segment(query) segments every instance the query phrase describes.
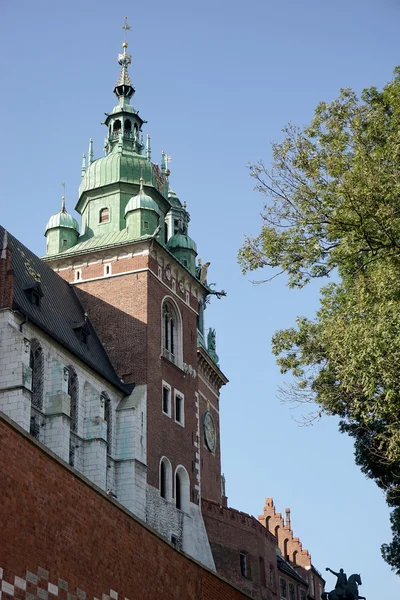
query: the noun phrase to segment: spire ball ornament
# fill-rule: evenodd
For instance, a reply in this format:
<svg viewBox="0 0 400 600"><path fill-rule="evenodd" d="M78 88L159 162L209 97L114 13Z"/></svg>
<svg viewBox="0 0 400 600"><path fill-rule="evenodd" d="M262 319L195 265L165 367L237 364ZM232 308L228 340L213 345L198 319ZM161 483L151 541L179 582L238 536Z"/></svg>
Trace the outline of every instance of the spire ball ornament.
<svg viewBox="0 0 400 600"><path fill-rule="evenodd" d="M124 32L124 40L122 45L123 49L123 53L118 54L118 62L122 68L119 78L114 88L114 92L118 98L124 97L128 99L134 94L135 90L130 79L128 71L128 67L132 62L132 56L127 53L128 44L126 40L126 32L131 29L127 22L127 17L125 17L125 21L123 26Z"/></svg>

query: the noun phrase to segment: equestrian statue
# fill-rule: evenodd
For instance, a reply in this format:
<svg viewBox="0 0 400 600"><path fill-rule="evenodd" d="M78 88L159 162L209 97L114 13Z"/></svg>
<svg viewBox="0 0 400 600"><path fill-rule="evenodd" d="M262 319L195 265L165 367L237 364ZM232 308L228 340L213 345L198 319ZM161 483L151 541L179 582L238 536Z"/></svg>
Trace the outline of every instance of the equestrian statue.
<svg viewBox="0 0 400 600"><path fill-rule="evenodd" d="M325 568L338 578L334 590L328 593L324 592L321 597L322 600L366 600L366 598L358 595L358 585L362 585L361 576L358 574L353 574L348 579L342 568L338 573L329 568Z"/></svg>

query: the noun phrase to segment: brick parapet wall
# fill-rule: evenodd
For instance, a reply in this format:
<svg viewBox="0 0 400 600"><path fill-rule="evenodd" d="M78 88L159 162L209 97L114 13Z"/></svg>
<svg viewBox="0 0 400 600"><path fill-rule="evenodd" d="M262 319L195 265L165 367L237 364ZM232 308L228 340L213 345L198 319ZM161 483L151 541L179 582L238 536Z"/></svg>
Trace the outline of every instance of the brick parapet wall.
<svg viewBox="0 0 400 600"><path fill-rule="evenodd" d="M206 499L202 499L202 512L217 571L242 590L261 600L273 600L277 597L278 585L278 577L276 557L276 544L274 536L267 531L255 518L248 514L232 508L228 508ZM240 554L245 554L247 575L242 575Z"/></svg>
<svg viewBox="0 0 400 600"><path fill-rule="evenodd" d="M233 600L250 597L174 548L138 519L58 458L6 417L0 412L0 488L2 492L0 507L0 578L2 591L10 597L33 600L37 598L81 599L106 598L146 599Z"/></svg>
<svg viewBox="0 0 400 600"><path fill-rule="evenodd" d="M202 499L202 510L203 514L210 514L215 518L222 519L230 523L234 522L236 526L247 528L251 528L261 535L266 537L269 542L275 545L276 543L275 536L271 533L253 516L249 514L230 507L226 507L207 499Z"/></svg>

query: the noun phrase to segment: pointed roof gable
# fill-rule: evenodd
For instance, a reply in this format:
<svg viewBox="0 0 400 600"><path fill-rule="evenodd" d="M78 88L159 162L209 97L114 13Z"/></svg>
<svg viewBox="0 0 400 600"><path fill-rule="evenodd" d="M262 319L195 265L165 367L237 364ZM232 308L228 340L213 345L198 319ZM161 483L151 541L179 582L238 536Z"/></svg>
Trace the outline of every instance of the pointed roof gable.
<svg viewBox="0 0 400 600"><path fill-rule="evenodd" d="M15 288L12 308L21 312L32 322L114 386L126 395L131 393L134 386L122 383L114 369L108 356L82 306L74 289L45 263L17 240L13 235L8 234L8 247L11 251L11 260L12 268L15 278ZM40 302L36 304L32 302L27 290L40 289ZM76 333L77 328L81 328L83 322L87 333L86 344ZM5 233L4 228L0 226L0 247L2 246Z"/></svg>

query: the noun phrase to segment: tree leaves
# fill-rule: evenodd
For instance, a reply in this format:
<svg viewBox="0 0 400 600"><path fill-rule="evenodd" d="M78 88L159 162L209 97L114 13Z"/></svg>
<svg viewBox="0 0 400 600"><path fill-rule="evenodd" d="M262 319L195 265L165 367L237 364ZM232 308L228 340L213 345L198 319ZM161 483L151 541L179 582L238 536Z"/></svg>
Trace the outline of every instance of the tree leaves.
<svg viewBox="0 0 400 600"><path fill-rule="evenodd" d="M239 262L244 273L263 267L277 269L288 276L288 286L301 288L312 279L327 278L334 270L338 281L321 288L320 308L314 321L300 317L295 327L274 333L272 348L282 372L291 374L295 382L288 393L295 402L311 400L318 403L324 413L340 416L340 430L354 437L356 461L364 473L386 491L388 503L395 508L392 514L393 542L382 547L383 557L400 575L400 161L400 68L396 68L392 81L380 92L374 87L364 90L360 100L351 89L341 90L340 96L331 103L319 103L310 124L302 129L290 124L285 128L283 142L273 144L273 164L270 170L261 162L249 167L257 190L265 195L261 231L256 238L247 238L239 252Z"/></svg>

